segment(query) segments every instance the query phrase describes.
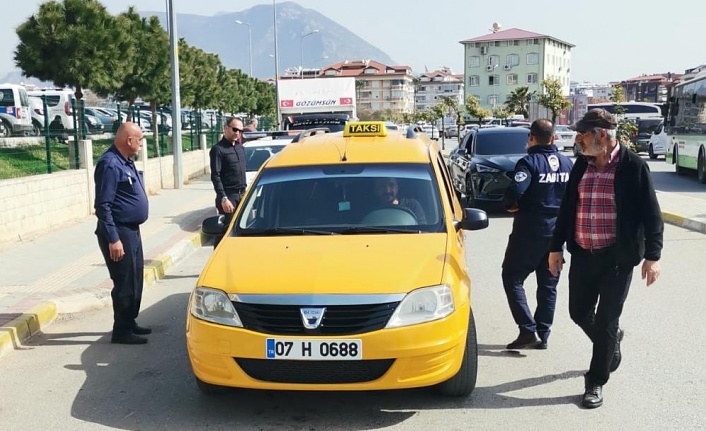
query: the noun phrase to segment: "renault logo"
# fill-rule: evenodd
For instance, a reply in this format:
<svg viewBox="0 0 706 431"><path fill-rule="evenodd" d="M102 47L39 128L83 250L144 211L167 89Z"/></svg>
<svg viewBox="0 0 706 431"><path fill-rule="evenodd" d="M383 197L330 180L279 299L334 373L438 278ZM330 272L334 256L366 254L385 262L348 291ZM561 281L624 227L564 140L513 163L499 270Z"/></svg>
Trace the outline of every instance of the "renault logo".
<svg viewBox="0 0 706 431"><path fill-rule="evenodd" d="M325 307L321 308L301 308L300 311L301 316L303 325L305 329L315 329L319 328L325 313L326 309Z"/></svg>

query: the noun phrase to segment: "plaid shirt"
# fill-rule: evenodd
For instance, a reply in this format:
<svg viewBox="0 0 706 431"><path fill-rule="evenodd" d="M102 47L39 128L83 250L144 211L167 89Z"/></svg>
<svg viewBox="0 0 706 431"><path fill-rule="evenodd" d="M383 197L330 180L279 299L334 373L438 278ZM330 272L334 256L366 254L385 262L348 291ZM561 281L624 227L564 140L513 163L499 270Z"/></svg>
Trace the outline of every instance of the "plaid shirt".
<svg viewBox="0 0 706 431"><path fill-rule="evenodd" d="M617 216L615 202L615 175L618 159L619 145L616 145L610 156L609 164L601 171L594 163L590 162L578 186L579 195L576 216L575 238L577 245L586 250L594 250L608 247L616 243L617 235Z"/></svg>

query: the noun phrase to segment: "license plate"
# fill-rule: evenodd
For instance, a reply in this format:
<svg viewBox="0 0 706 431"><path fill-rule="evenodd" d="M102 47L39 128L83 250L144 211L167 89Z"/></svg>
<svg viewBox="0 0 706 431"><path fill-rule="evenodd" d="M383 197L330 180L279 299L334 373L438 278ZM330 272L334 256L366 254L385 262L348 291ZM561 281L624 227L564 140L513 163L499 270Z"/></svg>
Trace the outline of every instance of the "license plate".
<svg viewBox="0 0 706 431"><path fill-rule="evenodd" d="M328 339L305 340L291 339L280 339L268 338L266 341L266 359L312 360L362 360L362 341L359 339Z"/></svg>
<svg viewBox="0 0 706 431"><path fill-rule="evenodd" d="M562 135L562 139L572 139L572 135Z"/></svg>

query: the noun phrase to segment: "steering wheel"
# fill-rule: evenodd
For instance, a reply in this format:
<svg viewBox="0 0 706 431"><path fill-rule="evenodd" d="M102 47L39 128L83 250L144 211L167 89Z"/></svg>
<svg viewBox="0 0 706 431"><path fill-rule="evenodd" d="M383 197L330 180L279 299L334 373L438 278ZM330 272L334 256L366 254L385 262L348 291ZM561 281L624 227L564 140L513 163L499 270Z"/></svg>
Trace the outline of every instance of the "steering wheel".
<svg viewBox="0 0 706 431"><path fill-rule="evenodd" d="M366 215L361 221L361 225L378 226L403 226L418 225L418 221L416 215L408 208L397 205L390 205L385 207L373 210Z"/></svg>

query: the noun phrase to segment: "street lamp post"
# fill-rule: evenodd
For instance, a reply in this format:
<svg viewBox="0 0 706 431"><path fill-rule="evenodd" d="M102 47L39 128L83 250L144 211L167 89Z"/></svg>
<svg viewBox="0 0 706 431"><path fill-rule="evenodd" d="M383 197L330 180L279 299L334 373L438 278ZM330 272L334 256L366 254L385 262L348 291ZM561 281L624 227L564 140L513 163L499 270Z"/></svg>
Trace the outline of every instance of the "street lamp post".
<svg viewBox="0 0 706 431"><path fill-rule="evenodd" d="M303 66L303 39L314 34L319 33L319 29L310 32L301 36L300 39L300 71L301 79L305 78L304 77Z"/></svg>
<svg viewBox="0 0 706 431"><path fill-rule="evenodd" d="M169 37L170 41L171 75L172 93L172 127L174 186L175 189L183 188L184 180L181 129L181 107L180 92L178 47L176 15L172 0L168 0L167 5L167 13L168 27L170 31Z"/></svg>
<svg viewBox="0 0 706 431"><path fill-rule="evenodd" d="M244 25L247 26L248 30L248 34L249 54L249 59L250 77L253 77L253 72L252 51L252 40L251 27L249 23L246 23L240 20L236 20L235 22L240 25Z"/></svg>
<svg viewBox="0 0 706 431"><path fill-rule="evenodd" d="M277 131L280 127L281 115L280 106L278 76L279 65L278 60L277 30L277 21L276 4L276 0L273 0L273 22L274 44L274 51L275 73L275 81L276 103L276 114L275 125Z"/></svg>

